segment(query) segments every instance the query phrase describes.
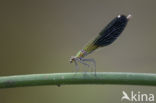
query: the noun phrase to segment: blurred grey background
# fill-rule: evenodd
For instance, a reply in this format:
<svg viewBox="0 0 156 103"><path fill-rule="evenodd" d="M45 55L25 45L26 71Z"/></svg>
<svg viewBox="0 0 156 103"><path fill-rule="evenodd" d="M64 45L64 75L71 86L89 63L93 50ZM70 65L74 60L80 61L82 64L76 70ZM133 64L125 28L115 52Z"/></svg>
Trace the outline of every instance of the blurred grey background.
<svg viewBox="0 0 156 103"><path fill-rule="evenodd" d="M113 18L119 14L126 14L124 15L132 14L132 17L122 35L110 46L102 48L99 50L88 56L88 58L95 58L97 63L97 72L123 72L156 73L156 11L156 0L82 0L53 0L45 1L47 0L29 1L25 0L19 1L9 0L7 1L1 1L0 8L0 76L17 75L22 74L45 73L71 72L75 69L74 65L68 62L69 57L76 54L85 44L99 33ZM45 103L93 103L121 103L122 91L130 92L131 90L138 91L142 93L152 93L156 95L156 88L154 87L143 86L113 85L71 85L69 86L60 86L62 87L51 86L31 87L6 89L0 90L0 102L3 103ZM80 71L85 71L83 65Z"/></svg>

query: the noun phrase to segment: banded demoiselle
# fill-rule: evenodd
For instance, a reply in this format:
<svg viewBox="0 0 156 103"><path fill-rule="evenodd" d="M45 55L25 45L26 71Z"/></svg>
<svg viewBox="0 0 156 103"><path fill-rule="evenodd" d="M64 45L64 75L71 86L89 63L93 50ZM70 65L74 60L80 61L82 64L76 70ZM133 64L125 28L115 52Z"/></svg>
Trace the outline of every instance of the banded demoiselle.
<svg viewBox="0 0 156 103"><path fill-rule="evenodd" d="M97 49L102 47L107 46L113 43L119 36L123 31L127 24L129 19L131 18L131 17L130 13L128 16L123 15L119 15L112 20L99 34L97 37L87 44L84 48L79 51L78 52L75 56L71 56L70 61L69 59L70 63L74 62L77 69L78 69L78 63L76 62L82 63L82 64L87 66L89 67L91 66L87 63L85 62L91 62L94 66L95 72L96 74L96 63L94 59L87 59L83 57L85 57L89 54L90 54Z"/></svg>

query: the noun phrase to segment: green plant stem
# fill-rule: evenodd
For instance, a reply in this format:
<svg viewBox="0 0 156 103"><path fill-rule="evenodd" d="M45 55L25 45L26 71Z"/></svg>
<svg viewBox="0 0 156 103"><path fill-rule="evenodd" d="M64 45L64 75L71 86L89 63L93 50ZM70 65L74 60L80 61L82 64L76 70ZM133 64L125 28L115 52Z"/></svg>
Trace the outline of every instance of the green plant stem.
<svg viewBox="0 0 156 103"><path fill-rule="evenodd" d="M136 73L112 72L97 72L96 75L94 73L88 72L90 73L60 73L42 74L36 74L24 75L6 76L1 76L0 79L0 88L6 88L21 87L32 86L51 85L55 85L60 86L64 85L83 84L112 84L137 85L143 85L156 86L156 74L144 73Z"/></svg>

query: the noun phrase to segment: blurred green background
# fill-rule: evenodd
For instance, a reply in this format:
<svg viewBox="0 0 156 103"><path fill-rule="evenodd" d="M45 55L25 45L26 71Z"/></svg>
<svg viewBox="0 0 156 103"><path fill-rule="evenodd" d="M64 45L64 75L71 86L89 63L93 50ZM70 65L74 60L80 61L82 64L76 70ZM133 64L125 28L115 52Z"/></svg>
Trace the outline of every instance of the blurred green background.
<svg viewBox="0 0 156 103"><path fill-rule="evenodd" d="M12 0L8 1L1 1L0 8L0 72L0 76L17 75L22 74L45 73L72 72L75 68L73 64L69 64L68 59L84 46L87 42L98 34L113 18L119 14L126 14L124 15L132 14L133 18L129 21L128 25L120 37L110 46L101 49L88 56L88 58L95 58L97 63L97 72L123 72L156 73L156 19L156 1L154 0L82 0L48 0L50 1L43 0L33 1L21 0L17 1ZM156 88L154 87L143 86L113 85L69 85L60 87L54 86L44 86L6 89L0 90L0 103L74 103L121 103L122 92L124 89L127 93L133 90L136 92L139 91L142 93L152 93L156 95ZM85 67L82 67L80 71L84 71ZM125 101L124 103L130 103Z"/></svg>

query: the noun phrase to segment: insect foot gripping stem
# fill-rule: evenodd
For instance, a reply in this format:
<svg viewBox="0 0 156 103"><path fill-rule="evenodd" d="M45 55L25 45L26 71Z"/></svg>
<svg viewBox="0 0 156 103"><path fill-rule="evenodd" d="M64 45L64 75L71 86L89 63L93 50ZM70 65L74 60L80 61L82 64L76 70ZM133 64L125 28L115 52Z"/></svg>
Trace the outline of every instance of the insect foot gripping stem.
<svg viewBox="0 0 156 103"><path fill-rule="evenodd" d="M88 59L82 58L81 61L86 62L91 62L93 65L93 67L91 67L92 71L93 69L96 76L96 61L92 58ZM89 65L88 63L89 67L91 66Z"/></svg>

